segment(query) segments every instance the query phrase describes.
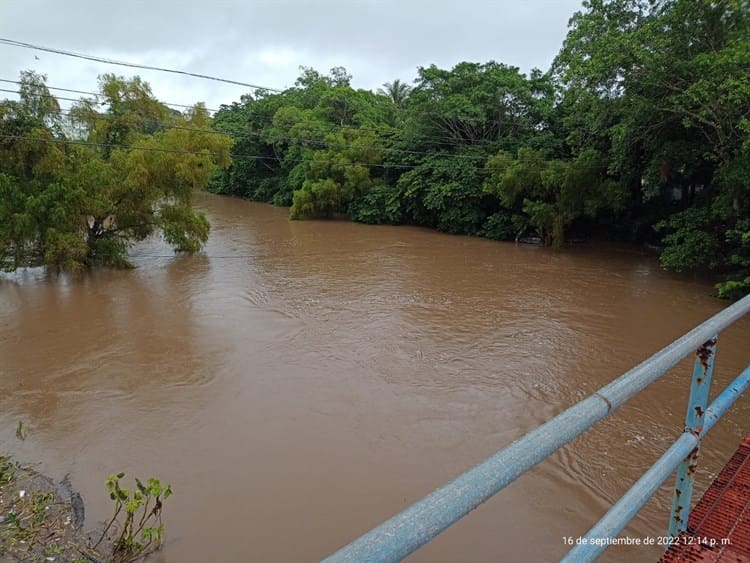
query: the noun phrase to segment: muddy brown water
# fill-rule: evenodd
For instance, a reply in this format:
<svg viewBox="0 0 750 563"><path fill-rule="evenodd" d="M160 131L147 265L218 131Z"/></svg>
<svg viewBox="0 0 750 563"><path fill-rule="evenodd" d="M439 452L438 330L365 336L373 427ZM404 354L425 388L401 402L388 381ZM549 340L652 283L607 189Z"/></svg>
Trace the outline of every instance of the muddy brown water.
<svg viewBox="0 0 750 563"><path fill-rule="evenodd" d="M311 561L320 559L605 384L726 305L711 297L711 285L662 271L653 256L625 246L586 244L556 253L545 249L442 234L417 228L365 226L344 222L288 222L285 209L204 194L199 201L214 226L204 254L176 257L157 240L133 249L133 271L99 271L76 278L26 270L0 280L0 447L58 479L67 474L86 502L88 527L110 514L103 479L121 469L131 476L157 476L173 485L176 494L165 505L166 547L154 561ZM685 362L595 428L570 444L412 556L412 561L553 561L568 551L562 537L582 535L669 445L681 430L690 370ZM749 429L750 401L745 397L710 434L700 458L699 487L703 491ZM750 319L745 318L720 336L715 382L725 386L750 360ZM623 533L634 538L657 537L665 533L670 493L665 486ZM603 558L610 561L655 560L660 548L614 547ZM14 436L18 420L25 421L29 436L22 443Z"/></svg>

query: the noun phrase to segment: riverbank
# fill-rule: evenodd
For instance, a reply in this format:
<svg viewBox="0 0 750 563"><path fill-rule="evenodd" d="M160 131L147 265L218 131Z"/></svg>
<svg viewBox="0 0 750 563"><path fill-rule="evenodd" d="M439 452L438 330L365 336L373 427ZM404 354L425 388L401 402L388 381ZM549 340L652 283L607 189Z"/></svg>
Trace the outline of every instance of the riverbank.
<svg viewBox="0 0 750 563"><path fill-rule="evenodd" d="M80 495L72 490L66 480L57 484L51 479L7 456L0 456L0 558L5 561L55 561L77 563L103 560L102 556L89 547L89 539L83 532L84 508Z"/></svg>

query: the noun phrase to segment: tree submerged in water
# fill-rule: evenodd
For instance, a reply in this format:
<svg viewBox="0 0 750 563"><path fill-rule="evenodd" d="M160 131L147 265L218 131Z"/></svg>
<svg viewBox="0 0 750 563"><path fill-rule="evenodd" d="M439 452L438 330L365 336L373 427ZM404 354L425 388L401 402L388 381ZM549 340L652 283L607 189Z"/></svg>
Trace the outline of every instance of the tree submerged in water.
<svg viewBox="0 0 750 563"><path fill-rule="evenodd" d="M154 99L149 86L138 78L128 80L112 75L100 76L100 93L96 98L80 100L65 114L45 84L45 77L28 71L21 74L18 101L0 101L0 268L9 270L38 264L73 271L96 265L128 267L127 247L158 232L178 251L198 251L207 239L210 226L205 216L191 207L194 192L205 187L214 171L229 166L231 138L210 132L211 120L205 107L197 105L180 115Z"/></svg>

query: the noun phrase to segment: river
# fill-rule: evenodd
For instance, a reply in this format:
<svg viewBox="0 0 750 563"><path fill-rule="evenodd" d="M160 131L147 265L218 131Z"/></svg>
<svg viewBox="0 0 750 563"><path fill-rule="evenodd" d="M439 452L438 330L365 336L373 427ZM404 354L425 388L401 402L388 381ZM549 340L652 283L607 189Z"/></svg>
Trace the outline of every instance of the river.
<svg viewBox="0 0 750 563"><path fill-rule="evenodd" d="M726 305L711 296L711 285L661 270L655 258L632 247L590 243L555 252L548 249L443 234L412 227L368 226L343 221L288 222L286 209L204 194L198 200L213 225L204 253L178 257L157 240L133 248L134 269L66 277L29 269L0 279L0 447L59 480L67 474L86 502L87 528L108 517L110 508L103 480L119 470L131 477L157 476L176 491L164 506L167 545L154 562L314 561L330 553L621 374ZM568 551L562 537L582 535L681 432L690 376L690 363L684 362L621 409L551 457L411 557L412 561L553 561ZM744 398L709 435L700 457L699 492L707 486L748 430L750 400ZM720 335L714 389L727 383L748 363L749 317ZM643 510L623 534L642 538L666 533L671 482ZM655 560L660 548L610 547L604 561ZM29 430L25 442L14 437L19 419Z"/></svg>

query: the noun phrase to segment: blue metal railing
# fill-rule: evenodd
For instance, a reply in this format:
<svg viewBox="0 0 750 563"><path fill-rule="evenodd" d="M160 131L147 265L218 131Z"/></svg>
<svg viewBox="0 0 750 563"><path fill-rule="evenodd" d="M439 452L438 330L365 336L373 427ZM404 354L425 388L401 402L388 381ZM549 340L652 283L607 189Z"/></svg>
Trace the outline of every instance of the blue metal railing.
<svg viewBox="0 0 750 563"><path fill-rule="evenodd" d="M581 434L642 390L691 353L696 353L685 431L664 454L607 513L567 555L564 561L592 561L600 554L634 516L665 480L679 467L669 531L675 535L685 529L690 508L693 474L700 440L750 384L750 365L707 407L707 401L717 337L720 332L750 311L750 295L714 316L604 387L409 507L327 558L325 562L399 561L426 543L530 469Z"/></svg>

